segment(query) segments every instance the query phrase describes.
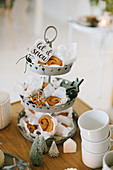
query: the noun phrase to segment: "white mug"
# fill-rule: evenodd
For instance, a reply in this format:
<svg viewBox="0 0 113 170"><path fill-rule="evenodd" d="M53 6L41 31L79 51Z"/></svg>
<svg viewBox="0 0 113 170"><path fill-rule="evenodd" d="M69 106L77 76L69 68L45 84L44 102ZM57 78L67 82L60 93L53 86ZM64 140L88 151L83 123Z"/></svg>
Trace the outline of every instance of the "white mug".
<svg viewBox="0 0 113 170"><path fill-rule="evenodd" d="M8 124L9 126L9 124L11 121L12 116L11 115L11 108L10 101L10 97L8 93L3 91L0 91L0 129L2 129L6 127Z"/></svg>
<svg viewBox="0 0 113 170"><path fill-rule="evenodd" d="M82 144L82 160L85 165L90 168L101 168L102 167L103 157L109 150L110 149L110 145L107 151L100 153L96 153L88 152L83 146Z"/></svg>
<svg viewBox="0 0 113 170"><path fill-rule="evenodd" d="M101 170L109 170L113 169L113 150L108 152L104 155L103 160L103 169Z"/></svg>
<svg viewBox="0 0 113 170"><path fill-rule="evenodd" d="M83 137L88 140L90 141L94 141L96 142L101 141L107 138L109 134L109 118L107 114L103 111L94 109L95 110L91 110L84 113L79 117L78 121L78 125L81 131Z"/></svg>
<svg viewBox="0 0 113 170"><path fill-rule="evenodd" d="M107 151L110 145L110 148L113 144L113 140L111 139L110 138L112 134L112 133L109 132L109 135L106 139L99 142L94 142L86 140L85 138L81 136L82 140L82 144L87 151L94 153L101 153L106 151L106 149Z"/></svg>

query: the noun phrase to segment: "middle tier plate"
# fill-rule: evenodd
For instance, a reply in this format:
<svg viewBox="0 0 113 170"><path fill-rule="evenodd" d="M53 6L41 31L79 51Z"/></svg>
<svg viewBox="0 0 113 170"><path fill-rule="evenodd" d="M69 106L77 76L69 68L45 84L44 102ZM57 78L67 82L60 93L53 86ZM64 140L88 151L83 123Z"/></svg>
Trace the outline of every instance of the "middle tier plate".
<svg viewBox="0 0 113 170"><path fill-rule="evenodd" d="M31 101L26 101L24 98L21 100L23 105L28 108L37 112L43 112L47 113L45 112L51 113L60 111L68 109L70 107L74 104L76 98L75 98L70 101L68 101L64 104L57 105L53 106L48 106L38 107L38 109L36 104L35 104Z"/></svg>
<svg viewBox="0 0 113 170"><path fill-rule="evenodd" d="M79 92L79 86L82 81L83 80L79 81L77 77L76 81L71 82L71 81L59 78L56 78L56 80L61 82L59 86L59 87L63 87L65 90L65 94L66 92L65 96L67 99L67 101L62 103L58 103L54 105L51 105L47 104L47 103L41 106L42 105L37 104L29 97L23 97L25 96L20 94L22 104L26 107L37 112L46 112L50 113L57 112L68 109L70 107L73 105ZM51 97L52 95L54 96L52 92ZM44 100L46 101L46 97ZM75 83L74 84L74 85L71 84ZM61 91L58 92L61 93ZM60 96L62 97L61 94Z"/></svg>

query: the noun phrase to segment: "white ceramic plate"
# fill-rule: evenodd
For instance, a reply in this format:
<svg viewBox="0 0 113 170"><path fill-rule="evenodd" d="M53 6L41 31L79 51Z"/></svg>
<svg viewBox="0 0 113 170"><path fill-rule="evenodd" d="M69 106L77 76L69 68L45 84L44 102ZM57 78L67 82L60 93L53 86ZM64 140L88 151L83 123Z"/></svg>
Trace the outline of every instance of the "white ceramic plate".
<svg viewBox="0 0 113 170"><path fill-rule="evenodd" d="M27 170L31 170L30 166L26 163L28 162L26 162L17 156L13 154L3 151L5 156L5 160L3 168L0 169L8 169L7 165L8 166L14 166L14 161L13 160L15 157L15 163L19 165L21 167L17 169L19 170L23 170L21 169ZM10 169L15 170L16 170L16 167L14 167Z"/></svg>
<svg viewBox="0 0 113 170"><path fill-rule="evenodd" d="M84 17L79 17L76 21L78 24L89 27L97 27L98 26L98 22L97 25L93 26L92 26L90 22L87 21L87 16L82 16Z"/></svg>
<svg viewBox="0 0 113 170"><path fill-rule="evenodd" d="M72 65L72 63L68 64L69 65L59 66L50 66L37 64L30 62L26 57L26 61L28 69L36 73L43 75L60 75L68 73L71 69Z"/></svg>

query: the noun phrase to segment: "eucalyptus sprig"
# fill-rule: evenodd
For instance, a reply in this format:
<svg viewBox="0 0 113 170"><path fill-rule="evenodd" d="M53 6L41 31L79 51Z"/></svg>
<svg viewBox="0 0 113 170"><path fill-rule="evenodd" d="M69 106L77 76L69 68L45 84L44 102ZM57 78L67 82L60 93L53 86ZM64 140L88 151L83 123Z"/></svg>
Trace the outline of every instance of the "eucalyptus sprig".
<svg viewBox="0 0 113 170"><path fill-rule="evenodd" d="M110 12L113 14L113 0L103 0L106 4L105 11Z"/></svg>
<svg viewBox="0 0 113 170"><path fill-rule="evenodd" d="M92 6L98 6L99 2L99 0L90 0L91 7Z"/></svg>
<svg viewBox="0 0 113 170"><path fill-rule="evenodd" d="M98 6L100 1L106 2L105 3L105 7L104 11L105 11L109 12L113 14L113 0L89 0L91 6Z"/></svg>

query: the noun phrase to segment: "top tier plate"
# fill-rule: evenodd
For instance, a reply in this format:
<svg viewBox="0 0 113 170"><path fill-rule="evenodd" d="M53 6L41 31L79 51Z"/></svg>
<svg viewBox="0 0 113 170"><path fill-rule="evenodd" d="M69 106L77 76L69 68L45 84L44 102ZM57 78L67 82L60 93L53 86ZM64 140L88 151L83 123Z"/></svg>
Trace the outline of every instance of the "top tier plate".
<svg viewBox="0 0 113 170"><path fill-rule="evenodd" d="M42 65L34 63L33 63L31 59L26 57L26 61L28 69L36 73L43 75L60 75L68 73L71 69L72 65L72 63L68 65L60 66L52 66Z"/></svg>

